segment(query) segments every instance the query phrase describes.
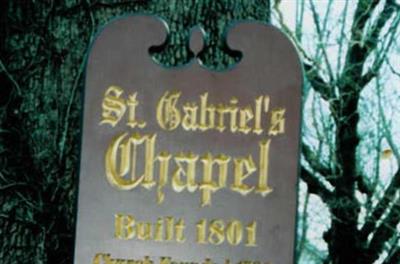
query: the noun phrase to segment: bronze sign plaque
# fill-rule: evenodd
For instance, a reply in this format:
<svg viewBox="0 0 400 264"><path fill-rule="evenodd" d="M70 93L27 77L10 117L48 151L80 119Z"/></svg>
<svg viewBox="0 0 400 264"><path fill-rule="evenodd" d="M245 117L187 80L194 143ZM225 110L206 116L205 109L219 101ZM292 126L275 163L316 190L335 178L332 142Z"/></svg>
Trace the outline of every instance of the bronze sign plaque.
<svg viewBox="0 0 400 264"><path fill-rule="evenodd" d="M162 43L168 34L163 22L153 17L135 16L114 21L100 33L93 45L88 59L85 94L75 258L75 264L159 263L164 264L183 263L258 263L287 264L293 262L295 235L297 171L298 173L302 73L299 59L293 46L283 34L271 26L254 23L241 23L230 27L226 38L230 47L243 53L243 59L232 69L221 72L210 71L194 60L183 68L167 69L154 62L148 53L149 47Z"/></svg>

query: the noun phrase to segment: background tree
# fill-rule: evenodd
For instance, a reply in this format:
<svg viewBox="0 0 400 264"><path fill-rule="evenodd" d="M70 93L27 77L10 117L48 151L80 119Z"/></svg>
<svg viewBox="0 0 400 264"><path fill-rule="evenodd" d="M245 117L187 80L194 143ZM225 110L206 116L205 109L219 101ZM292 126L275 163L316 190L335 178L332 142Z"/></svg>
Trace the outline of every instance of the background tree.
<svg viewBox="0 0 400 264"><path fill-rule="evenodd" d="M307 1L297 5L294 27L290 28L284 18L285 10L277 1L273 8L277 20L281 26L292 38L302 55L307 82L305 92L305 123L303 137L301 178L306 184L308 193L317 195L328 210L325 220L330 224L322 236L328 247L328 254L325 258L324 263L342 264L347 263L400 263L399 233L400 211L400 172L398 168L389 176L380 167L382 157L393 155L396 162L400 161L396 144L400 143L395 137L396 131L394 126L389 125L388 121L393 119L400 98L394 86L389 87L391 81L399 81L399 75L392 63L400 58L393 49L399 44L400 5L394 1L361 1L325 1L317 7L317 1ZM303 235L306 228L314 228L306 223L303 215ZM383 100L382 94L391 94ZM313 45L308 45L312 37ZM303 204L309 205L307 198ZM385 143L387 148L383 149Z"/></svg>
<svg viewBox="0 0 400 264"><path fill-rule="evenodd" d="M46 0L13 0L0 2L0 203L0 262L5 264L16 263L72 263L77 186L77 170L79 151L81 103L86 54L90 43L98 29L116 17L139 12L159 15L166 19L173 31L163 49L154 51L155 58L164 64L177 66L185 63L193 56L188 49L189 33L192 26L200 23L208 32L207 44L208 48L204 50L202 56L205 62L215 68L235 62L238 58L224 53L223 49L226 45L221 36L227 21L239 19L256 19L264 21L268 19L268 1L235 1L231 0L181 1L133 1L113 0L115 1L75 0L54 1Z"/></svg>
<svg viewBox="0 0 400 264"><path fill-rule="evenodd" d="M269 21L270 1L262 0L146 1L66 0L58 2L47 0L0 1L0 140L0 259L2 263L72 263L78 157L79 153L81 94L83 90L83 78L87 48L98 28L117 16L138 12L156 14L165 18L173 30L162 50L154 50L154 58L167 65L182 65L193 56L187 46L190 28L200 23L208 34L202 56L205 62L213 68L220 68L238 61L238 57L227 52L222 35L228 21L244 19ZM395 0L307 1L302 2L290 1L271 1L272 22L286 31L296 45L304 61L306 83L304 88L305 116L302 154L298 256L299 262L308 263L311 256L317 263L400 263L400 252L398 227L400 219L400 172L397 165L400 159L396 145L400 143L396 126L399 110L400 95L392 83L399 82L399 64L394 64L400 53L398 28L400 17L399 5ZM383 165L393 163L393 173ZM314 221L316 209L320 212L318 221ZM297 11L290 17L291 10Z"/></svg>

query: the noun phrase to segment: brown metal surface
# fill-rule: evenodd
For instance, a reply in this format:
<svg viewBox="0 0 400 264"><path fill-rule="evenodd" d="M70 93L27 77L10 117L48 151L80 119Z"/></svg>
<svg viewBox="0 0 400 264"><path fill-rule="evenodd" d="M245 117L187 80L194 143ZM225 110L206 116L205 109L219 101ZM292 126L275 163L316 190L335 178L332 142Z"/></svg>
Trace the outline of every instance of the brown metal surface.
<svg viewBox="0 0 400 264"><path fill-rule="evenodd" d="M92 47L87 67L84 112L75 259L76 264L95 263L95 254L108 253L111 258L142 260L146 255L155 263L160 263L160 257L171 257L173 261L196 262L203 263L207 257L214 263L223 263L227 260L233 263L246 260L284 264L293 263L295 235L296 201L296 187L299 157L298 152L300 130L302 72L298 56L292 44L281 32L270 26L254 23L244 23L234 26L227 35L230 48L244 52L242 61L231 70L222 72L212 72L202 67L195 61L185 67L177 69L166 69L156 64L148 54L148 47L164 42L166 31L163 23L152 17L134 16L114 21L103 30ZM222 153L234 157L253 156L255 163L259 160L259 141L271 138L269 161L269 184L274 190L265 197L251 193L245 196L230 190L233 177L232 160L229 168L226 188L212 194L212 205L200 207L200 192L174 192L169 183L165 187L165 200L159 205L156 201L156 187L150 190L140 187L127 191L117 189L107 181L105 169L105 154L113 137L124 133L157 134L156 154L166 149L173 155L182 152L192 152L201 156L207 153L215 155ZM213 104L226 103L233 97L237 98L239 107L254 106L254 100L260 96L270 96L270 109L285 108L285 134L270 136L267 131L260 135L215 131L185 131L180 127L172 131L162 130L157 122L156 106L166 91L181 91L178 106L186 102L199 102L200 95L208 92L208 101ZM117 213L134 215L139 220L156 222L159 217L168 216L185 219L185 243L116 239L115 234L115 217ZM257 247L246 247L243 242L235 247L226 242L218 245L196 243L196 223L203 218L208 220L221 219L228 222L235 218L245 224L257 220ZM106 124L100 125L102 117L102 104L106 90L111 84L124 88L124 96L136 92L139 102L136 115L148 124L142 129L128 127L124 119L114 127ZM257 172L244 181L249 185L257 185ZM143 171L143 157L138 157L137 170ZM202 169L200 161L195 171L201 182ZM106 263L104 259L100 258L98 263Z"/></svg>

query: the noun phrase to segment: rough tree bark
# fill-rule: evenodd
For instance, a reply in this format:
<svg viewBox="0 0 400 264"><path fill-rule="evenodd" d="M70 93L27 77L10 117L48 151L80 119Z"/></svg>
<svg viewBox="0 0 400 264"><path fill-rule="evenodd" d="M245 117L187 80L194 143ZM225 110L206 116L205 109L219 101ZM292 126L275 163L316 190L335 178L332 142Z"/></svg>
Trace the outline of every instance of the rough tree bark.
<svg viewBox="0 0 400 264"><path fill-rule="evenodd" d="M163 63L169 65L179 65L185 62L191 55L187 48L190 28L196 24L201 24L209 34L208 44L212 44L202 55L205 62L216 68L235 62L236 58L224 52L225 43L220 39L227 21L246 19L268 20L268 0L236 1L231 0L179 1L148 1L144 0L116 1L69 0L61 1L37 0L0 1L0 223L0 263L72 263L74 232L75 206L77 186L80 128L80 107L86 51L97 29L116 17L138 12L156 14L165 18L174 30L163 51L156 51L155 57Z"/></svg>

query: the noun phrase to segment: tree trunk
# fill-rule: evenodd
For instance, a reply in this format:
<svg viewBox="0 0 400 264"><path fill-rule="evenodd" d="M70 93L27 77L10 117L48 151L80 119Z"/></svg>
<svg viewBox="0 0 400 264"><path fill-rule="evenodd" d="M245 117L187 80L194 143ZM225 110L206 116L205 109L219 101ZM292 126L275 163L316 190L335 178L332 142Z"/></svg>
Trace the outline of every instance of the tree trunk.
<svg viewBox="0 0 400 264"><path fill-rule="evenodd" d="M359 97L354 88L349 87L343 90L351 91L348 95L343 97L337 104L334 111L336 127L336 148L335 155L337 167L335 168L336 172L334 199L330 209L333 216L331 228L328 232L328 240L330 256L333 264L343 264L354 263L367 264L361 258L362 247L358 234L358 217L360 210L360 205L355 196L355 188L357 171L356 170L356 153L359 140L357 132L357 128L359 117L357 110Z"/></svg>

